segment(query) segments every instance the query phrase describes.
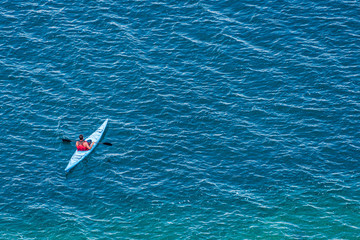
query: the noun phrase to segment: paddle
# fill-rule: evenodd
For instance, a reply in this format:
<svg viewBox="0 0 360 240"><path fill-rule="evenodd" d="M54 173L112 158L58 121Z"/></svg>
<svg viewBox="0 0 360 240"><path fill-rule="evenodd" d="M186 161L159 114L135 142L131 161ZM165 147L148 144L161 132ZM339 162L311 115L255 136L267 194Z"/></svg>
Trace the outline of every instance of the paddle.
<svg viewBox="0 0 360 240"><path fill-rule="evenodd" d="M77 142L72 140L66 139L62 139L63 142ZM100 142L97 143L106 145L111 146L112 146L112 144L107 142L102 143Z"/></svg>

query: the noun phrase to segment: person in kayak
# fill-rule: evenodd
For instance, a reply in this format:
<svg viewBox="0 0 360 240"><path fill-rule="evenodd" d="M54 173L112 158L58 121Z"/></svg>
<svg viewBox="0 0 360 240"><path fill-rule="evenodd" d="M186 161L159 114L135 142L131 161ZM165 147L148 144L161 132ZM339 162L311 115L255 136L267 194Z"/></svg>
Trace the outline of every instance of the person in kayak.
<svg viewBox="0 0 360 240"><path fill-rule="evenodd" d="M80 140L76 142L76 147L78 151L87 151L91 149L95 142L92 142L90 146L89 147L89 143L83 140L83 135L81 134L80 133L79 138Z"/></svg>

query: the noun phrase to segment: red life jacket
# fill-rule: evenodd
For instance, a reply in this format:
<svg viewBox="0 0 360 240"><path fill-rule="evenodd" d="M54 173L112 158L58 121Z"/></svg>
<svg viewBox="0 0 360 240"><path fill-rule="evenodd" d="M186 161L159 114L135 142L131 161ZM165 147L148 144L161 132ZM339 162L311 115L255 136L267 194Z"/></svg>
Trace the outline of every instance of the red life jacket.
<svg viewBox="0 0 360 240"><path fill-rule="evenodd" d="M78 141L78 143L77 150L80 151L86 151L89 149L83 145L84 141L82 140L83 141Z"/></svg>

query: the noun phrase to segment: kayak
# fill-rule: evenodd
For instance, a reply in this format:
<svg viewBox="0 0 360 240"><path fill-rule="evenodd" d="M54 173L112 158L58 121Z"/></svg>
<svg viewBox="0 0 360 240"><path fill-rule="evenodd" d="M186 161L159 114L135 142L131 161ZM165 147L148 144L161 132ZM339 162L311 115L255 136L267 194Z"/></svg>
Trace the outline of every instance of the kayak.
<svg viewBox="0 0 360 240"><path fill-rule="evenodd" d="M95 142L95 143L91 149L87 151L79 151L77 149L71 158L66 168L65 167L65 172L68 172L91 153L98 144L102 137L104 133L107 126L108 120L107 118L102 125L93 133L87 138L84 140L87 141Z"/></svg>

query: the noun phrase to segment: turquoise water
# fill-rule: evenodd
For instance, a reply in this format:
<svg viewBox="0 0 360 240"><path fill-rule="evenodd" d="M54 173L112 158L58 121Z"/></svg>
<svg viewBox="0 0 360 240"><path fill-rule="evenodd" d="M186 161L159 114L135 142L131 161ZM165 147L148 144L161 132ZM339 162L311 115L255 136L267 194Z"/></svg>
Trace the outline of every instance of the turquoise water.
<svg viewBox="0 0 360 240"><path fill-rule="evenodd" d="M0 10L0 102L1 131L0 198L0 239L358 239L360 235L360 168L359 164L360 84L360 25L358 1L179 1L1 1ZM79 134L90 135L107 117L110 121L103 142L111 142L113 146L99 145L93 153L66 175L64 170L75 149L74 144L62 143L61 138L76 140Z"/></svg>

